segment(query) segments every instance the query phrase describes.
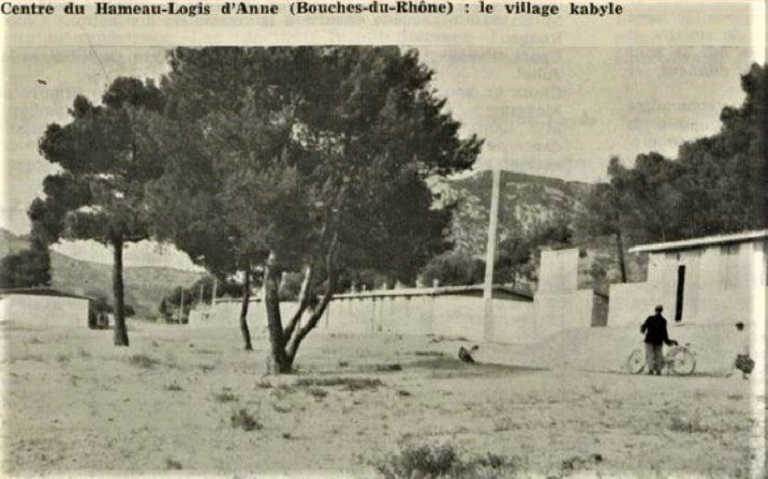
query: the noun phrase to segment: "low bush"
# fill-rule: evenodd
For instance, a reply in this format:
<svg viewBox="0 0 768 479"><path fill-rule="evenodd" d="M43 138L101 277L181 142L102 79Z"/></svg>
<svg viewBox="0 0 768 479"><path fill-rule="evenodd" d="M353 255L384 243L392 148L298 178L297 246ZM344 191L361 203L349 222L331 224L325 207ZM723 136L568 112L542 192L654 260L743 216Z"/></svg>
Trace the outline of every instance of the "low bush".
<svg viewBox="0 0 768 479"><path fill-rule="evenodd" d="M230 418L231 424L233 428L240 428L247 432L263 429L263 425L250 413L245 408L241 408L233 412Z"/></svg>
<svg viewBox="0 0 768 479"><path fill-rule="evenodd" d="M213 397L217 402L221 403L230 402L234 402L238 400L238 397L229 390L226 389L219 393L214 393Z"/></svg>
<svg viewBox="0 0 768 479"><path fill-rule="evenodd" d="M407 444L402 446L399 452L390 456L382 462L375 465L379 474L386 479L420 478L425 479L471 479L512 477L515 473L516 468L515 461L500 455L492 454L467 459L463 459L455 447L450 444L437 445L421 444Z"/></svg>
<svg viewBox="0 0 768 479"><path fill-rule="evenodd" d="M673 416L670 424L669 429L676 432L695 433L703 433L710 432L710 428L703 424L702 425L701 419L698 414L697 414L690 418L682 416Z"/></svg>

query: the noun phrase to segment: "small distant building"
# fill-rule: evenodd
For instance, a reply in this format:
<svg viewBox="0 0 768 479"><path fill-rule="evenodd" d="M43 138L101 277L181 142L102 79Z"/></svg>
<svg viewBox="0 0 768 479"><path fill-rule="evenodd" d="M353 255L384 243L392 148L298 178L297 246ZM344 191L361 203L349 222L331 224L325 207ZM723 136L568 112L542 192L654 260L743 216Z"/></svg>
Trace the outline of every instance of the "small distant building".
<svg viewBox="0 0 768 479"><path fill-rule="evenodd" d="M66 326L87 328L89 324L89 308L90 298L81 295L71 294L48 288L19 288L0 290L0 322L10 321L14 323L45 326Z"/></svg>
<svg viewBox="0 0 768 479"><path fill-rule="evenodd" d="M643 283L615 284L610 286L609 326L636 325L652 312L655 305L660 303L665 309L664 314L671 323L687 323L701 325L734 324L739 321L749 324L756 316L765 315L766 273L766 260L768 248L768 230L762 230L637 246L628 250L633 253L645 253L649 254L647 281Z"/></svg>

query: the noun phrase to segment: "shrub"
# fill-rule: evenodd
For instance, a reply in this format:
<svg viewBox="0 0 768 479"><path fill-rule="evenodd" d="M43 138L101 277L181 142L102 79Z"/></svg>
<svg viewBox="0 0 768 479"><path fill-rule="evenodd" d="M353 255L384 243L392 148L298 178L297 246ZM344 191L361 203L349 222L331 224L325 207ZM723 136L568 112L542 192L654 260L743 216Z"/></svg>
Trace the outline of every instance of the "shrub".
<svg viewBox="0 0 768 479"><path fill-rule="evenodd" d="M250 413L244 408L240 408L232 413L231 418L231 424L233 428L240 428L247 432L263 429L263 425Z"/></svg>
<svg viewBox="0 0 768 479"><path fill-rule="evenodd" d="M377 470L387 479L394 479L418 477L429 478L437 478L448 475L460 462L456 451L452 445L446 445L434 446L424 444L420 445L405 445L398 454L390 456L386 463L378 465Z"/></svg>
<svg viewBox="0 0 768 479"><path fill-rule="evenodd" d="M160 361L144 354L135 354L129 357L129 362L133 365L145 369L153 368L160 363Z"/></svg>
<svg viewBox="0 0 768 479"><path fill-rule="evenodd" d="M689 418L678 416L673 416L669 429L676 432L697 433L702 433L709 432L710 428L700 422L702 421L697 413L693 418Z"/></svg>
<svg viewBox="0 0 768 479"><path fill-rule="evenodd" d="M221 403L230 402L238 401L238 397L230 391L225 389L225 390L219 393L214 393L214 398L217 402Z"/></svg>
<svg viewBox="0 0 768 479"><path fill-rule="evenodd" d="M327 391L321 388L317 387L310 387L307 389L307 393L316 398L320 399L325 397L329 394L328 393Z"/></svg>
<svg viewBox="0 0 768 479"><path fill-rule="evenodd" d="M490 454L463 460L454 446L449 444L445 444L436 446L424 444L418 445L408 444L401 447L400 453L391 455L383 462L376 465L377 471L386 479L422 478L427 479L469 479L510 477L514 475L516 467L514 460L495 454Z"/></svg>

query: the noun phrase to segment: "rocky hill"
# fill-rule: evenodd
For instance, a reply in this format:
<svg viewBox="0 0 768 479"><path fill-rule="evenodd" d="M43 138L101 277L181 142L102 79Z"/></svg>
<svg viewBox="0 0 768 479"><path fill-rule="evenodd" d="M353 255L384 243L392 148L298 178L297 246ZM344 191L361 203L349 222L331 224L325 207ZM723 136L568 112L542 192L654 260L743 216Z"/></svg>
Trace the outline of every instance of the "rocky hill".
<svg viewBox="0 0 768 479"><path fill-rule="evenodd" d="M133 306L138 316L145 317L153 317L157 315L157 308L164 295L177 286L190 286L203 275L199 273L164 267L124 267L125 298L126 304ZM112 298L112 265L79 260L51 250L52 287L67 292L75 292L89 296ZM6 230L0 229L0 258L28 248L29 243L25 238L17 236Z"/></svg>
<svg viewBox="0 0 768 479"><path fill-rule="evenodd" d="M592 185L586 183L565 181L560 179L524 174L502 170L500 180L499 224L499 239L503 240L514 233L528 233L535 228L557 218L569 220L583 207L583 200L590 190ZM473 255L482 255L485 251L492 185L492 176L490 171L481 171L469 177L460 179L435 181L432 186L445 203L456 203L453 222L450 233L451 239L456 243L456 249Z"/></svg>
<svg viewBox="0 0 768 479"><path fill-rule="evenodd" d="M592 184L507 171L501 171L500 183L499 224L499 242L514 234L526 234L549 222L559 220L572 225L577 215L584 208L583 202L591 190ZM492 175L490 171L480 171L471 176L459 179L434 180L431 186L445 204L455 203L454 217L449 234L455 245L456 250L482 257L486 249L492 185ZM617 250L612 238L576 239L583 252L578 274L580 288L592 288L607 293L607 284L620 281ZM645 280L645 257L626 254L629 282Z"/></svg>

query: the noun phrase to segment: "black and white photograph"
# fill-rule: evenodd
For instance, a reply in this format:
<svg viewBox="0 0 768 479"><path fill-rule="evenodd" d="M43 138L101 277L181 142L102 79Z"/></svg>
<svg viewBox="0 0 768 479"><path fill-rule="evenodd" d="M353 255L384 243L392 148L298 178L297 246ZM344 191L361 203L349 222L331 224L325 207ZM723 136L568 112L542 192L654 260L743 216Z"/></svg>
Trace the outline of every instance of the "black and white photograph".
<svg viewBox="0 0 768 479"><path fill-rule="evenodd" d="M340 2L4 2L0 8L2 91L0 131L0 477L137 477L437 479L545 478L766 478L766 297L768 293L768 82L764 1L724 2L383 2Z"/></svg>

